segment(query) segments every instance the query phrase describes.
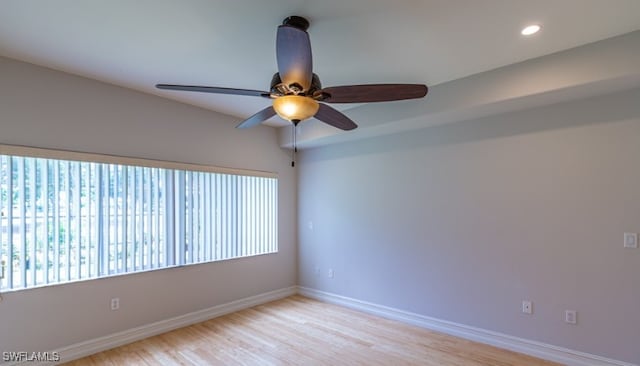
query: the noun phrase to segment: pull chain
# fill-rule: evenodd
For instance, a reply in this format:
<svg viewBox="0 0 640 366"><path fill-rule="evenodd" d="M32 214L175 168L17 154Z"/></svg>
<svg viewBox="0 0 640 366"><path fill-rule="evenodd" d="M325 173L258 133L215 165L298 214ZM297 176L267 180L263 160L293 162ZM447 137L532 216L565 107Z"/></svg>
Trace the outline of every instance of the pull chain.
<svg viewBox="0 0 640 366"><path fill-rule="evenodd" d="M294 122L292 126L292 143L293 147L292 152L292 159L291 166L295 168L295 161L297 150L297 138L296 134L297 130L297 123Z"/></svg>

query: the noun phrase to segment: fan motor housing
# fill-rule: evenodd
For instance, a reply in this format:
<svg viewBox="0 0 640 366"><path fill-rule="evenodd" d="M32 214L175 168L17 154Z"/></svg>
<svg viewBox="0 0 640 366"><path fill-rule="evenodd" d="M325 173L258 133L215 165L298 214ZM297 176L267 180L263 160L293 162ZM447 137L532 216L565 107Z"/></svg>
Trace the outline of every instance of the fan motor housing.
<svg viewBox="0 0 640 366"><path fill-rule="evenodd" d="M270 90L271 95L275 97L286 95L302 95L313 96L318 91L322 89L321 83L319 78L317 74L312 74L312 78L311 85L309 89L305 91L300 85L296 83L289 85L282 83L280 76L277 71L273 76L271 81Z"/></svg>

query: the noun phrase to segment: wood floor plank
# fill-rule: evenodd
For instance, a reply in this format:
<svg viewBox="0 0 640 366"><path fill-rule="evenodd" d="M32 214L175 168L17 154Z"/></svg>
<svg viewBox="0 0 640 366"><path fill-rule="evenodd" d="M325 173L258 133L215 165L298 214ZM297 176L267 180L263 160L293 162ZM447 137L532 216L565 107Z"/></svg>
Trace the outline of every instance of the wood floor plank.
<svg viewBox="0 0 640 366"><path fill-rule="evenodd" d="M356 365L495 366L549 366L558 364L517 353L439 333L296 295L285 299L261 305L156 336L70 362L70 366L81 365L100 366L123 365L274 365Z"/></svg>

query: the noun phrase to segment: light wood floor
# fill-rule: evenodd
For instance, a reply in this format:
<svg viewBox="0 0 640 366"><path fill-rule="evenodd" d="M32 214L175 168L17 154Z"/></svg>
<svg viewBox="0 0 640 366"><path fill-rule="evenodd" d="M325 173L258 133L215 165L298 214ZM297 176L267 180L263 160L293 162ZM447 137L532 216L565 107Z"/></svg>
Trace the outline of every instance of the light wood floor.
<svg viewBox="0 0 640 366"><path fill-rule="evenodd" d="M291 297L241 311L146 339L71 362L67 365L410 365L485 365L495 366L518 365L558 365L547 361L442 334L299 296Z"/></svg>

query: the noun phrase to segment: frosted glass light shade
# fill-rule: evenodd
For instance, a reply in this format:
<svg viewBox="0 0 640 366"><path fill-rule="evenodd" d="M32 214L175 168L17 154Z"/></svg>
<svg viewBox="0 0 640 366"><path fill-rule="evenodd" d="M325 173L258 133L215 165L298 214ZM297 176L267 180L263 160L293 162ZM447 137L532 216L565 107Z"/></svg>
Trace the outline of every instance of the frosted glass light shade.
<svg viewBox="0 0 640 366"><path fill-rule="evenodd" d="M301 121L313 117L317 112L319 108L319 105L317 101L308 97L293 95L289 95L276 98L273 102L273 107L278 115L284 119L290 121Z"/></svg>

